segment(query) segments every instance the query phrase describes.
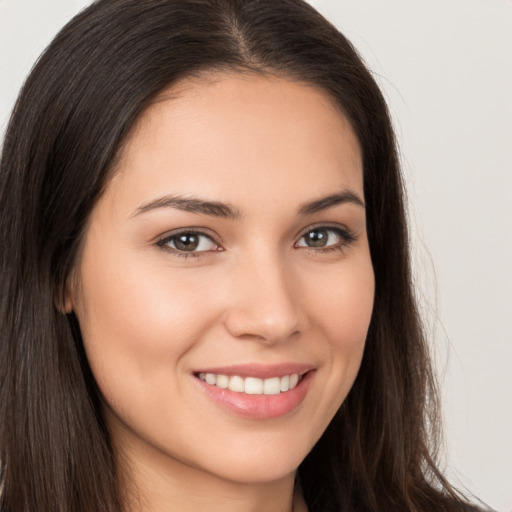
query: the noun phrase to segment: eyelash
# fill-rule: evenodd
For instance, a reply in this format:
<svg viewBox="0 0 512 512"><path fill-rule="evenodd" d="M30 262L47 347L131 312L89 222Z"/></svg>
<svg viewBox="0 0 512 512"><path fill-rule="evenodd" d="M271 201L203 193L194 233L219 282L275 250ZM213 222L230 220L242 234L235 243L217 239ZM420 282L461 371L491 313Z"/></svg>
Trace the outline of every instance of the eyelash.
<svg viewBox="0 0 512 512"><path fill-rule="evenodd" d="M198 257L202 256L206 253L215 252L222 252L223 250L218 242L211 235L195 229L184 229L165 236L157 241L155 245L161 249L174 255L181 258ZM311 226L300 235L297 242L295 242L294 247L299 248L303 248L316 253L328 253L334 251L342 251L358 239L355 233L343 228L326 225ZM181 235L188 235L208 238L217 248L210 251L185 251L170 247L168 244L176 240ZM329 233L333 233L340 239L339 243L334 244L324 247L298 246L299 241L303 240L306 235L315 231L324 231Z"/></svg>
<svg viewBox="0 0 512 512"><path fill-rule="evenodd" d="M299 236L299 241L303 239L309 233L323 231L330 233L334 233L340 240L339 242L325 247L318 247L318 248L307 246L301 246L303 248L316 253L328 253L334 251L343 251L348 246L349 246L357 240L356 234L344 228L337 226L319 225L317 226L310 226ZM293 247L298 247L298 242L296 242Z"/></svg>
<svg viewBox="0 0 512 512"><path fill-rule="evenodd" d="M191 228L179 230L167 235L157 241L155 245L163 250L172 254L178 257L185 258L194 257L196 258L201 256L207 252L221 252L220 244L211 235L198 230ZM189 251L183 251L176 248L169 247L169 243L176 240L181 235L190 235L200 237L205 237L216 245L217 249L213 251L197 251L193 252Z"/></svg>

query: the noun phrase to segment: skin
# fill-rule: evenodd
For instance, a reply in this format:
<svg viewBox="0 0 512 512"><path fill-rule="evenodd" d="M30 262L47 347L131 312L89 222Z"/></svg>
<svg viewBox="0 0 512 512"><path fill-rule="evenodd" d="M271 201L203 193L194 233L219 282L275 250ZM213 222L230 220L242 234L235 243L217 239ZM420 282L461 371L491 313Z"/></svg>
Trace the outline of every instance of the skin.
<svg viewBox="0 0 512 512"><path fill-rule="evenodd" d="M321 90L283 79L242 75L214 75L205 80L185 81L169 90L143 114L125 144L113 178L91 214L80 257L68 286L66 310L74 310L79 320L88 360L103 396L105 414L119 460L127 503L135 510L168 511L291 511L296 468L314 445L349 392L359 369L373 304L374 280L366 232L360 146L348 121ZM292 362L313 366L304 400L289 413L272 419L247 418L224 408L210 398L194 373L197 369L242 364L266 365ZM237 215L230 217L188 211L156 201L166 195L228 203ZM177 250L172 234L182 228L204 231L198 250L192 254ZM303 205L343 191L361 200L340 202L313 212L298 212ZM312 246L304 234L325 225L326 247ZM304 503L296 495L294 510L304 510ZM353 240L344 239L335 229L350 232Z"/></svg>

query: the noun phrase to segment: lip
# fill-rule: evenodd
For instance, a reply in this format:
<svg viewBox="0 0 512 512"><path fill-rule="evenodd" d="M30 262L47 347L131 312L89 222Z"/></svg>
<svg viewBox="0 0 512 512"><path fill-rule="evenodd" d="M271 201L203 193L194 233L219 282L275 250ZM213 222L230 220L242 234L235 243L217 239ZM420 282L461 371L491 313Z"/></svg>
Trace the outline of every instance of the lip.
<svg viewBox="0 0 512 512"><path fill-rule="evenodd" d="M256 364L245 364L226 367L204 368L194 372L194 379L206 396L226 411L237 416L258 420L278 418L291 413L298 408L305 398L310 384L316 373L313 366L301 364L283 364L267 366ZM265 378L280 377L296 373L303 376L297 385L291 390L274 395L252 395L233 391L208 384L198 377L199 373L211 373L232 376Z"/></svg>
<svg viewBox="0 0 512 512"><path fill-rule="evenodd" d="M247 364L233 365L221 367L216 367L202 368L194 370L193 374L206 373L220 374L230 376L239 376L243 378L250 377L254 377L264 379L275 377L282 377L286 375L297 374L304 374L314 369L314 365L295 363L284 363L280 364L269 365L255 364Z"/></svg>

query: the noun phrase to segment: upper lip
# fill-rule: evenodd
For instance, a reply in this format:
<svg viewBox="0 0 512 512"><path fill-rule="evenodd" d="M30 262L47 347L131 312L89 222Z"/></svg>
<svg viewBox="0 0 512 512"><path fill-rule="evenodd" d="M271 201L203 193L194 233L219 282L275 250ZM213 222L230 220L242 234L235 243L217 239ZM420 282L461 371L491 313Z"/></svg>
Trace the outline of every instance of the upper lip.
<svg viewBox="0 0 512 512"><path fill-rule="evenodd" d="M297 374L302 375L314 369L314 366L310 364L294 363L286 363L267 365L253 363L255 364L239 364L217 367L206 367L195 370L193 374L206 373L210 373L219 375L238 376L243 378L250 377L254 377L264 379L274 377L282 377L288 375Z"/></svg>

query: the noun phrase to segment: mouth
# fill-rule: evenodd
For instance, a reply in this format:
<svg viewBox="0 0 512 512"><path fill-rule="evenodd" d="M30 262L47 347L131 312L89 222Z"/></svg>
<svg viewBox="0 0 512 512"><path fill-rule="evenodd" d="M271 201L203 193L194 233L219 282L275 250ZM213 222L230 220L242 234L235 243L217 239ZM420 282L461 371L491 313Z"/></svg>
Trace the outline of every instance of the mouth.
<svg viewBox="0 0 512 512"><path fill-rule="evenodd" d="M275 395L287 392L295 388L307 372L302 374L294 373L280 377L276 376L264 379L252 376L244 377L237 375L230 376L222 374L208 373L201 372L196 376L201 380L212 386L215 386L221 389L226 389L238 393L243 393L251 395Z"/></svg>
<svg viewBox="0 0 512 512"><path fill-rule="evenodd" d="M306 397L310 384L317 370L309 365L284 365L265 367L254 365L243 365L223 368L207 369L194 372L194 378L207 397L226 411L235 415L253 419L270 419L284 416L297 410Z"/></svg>

